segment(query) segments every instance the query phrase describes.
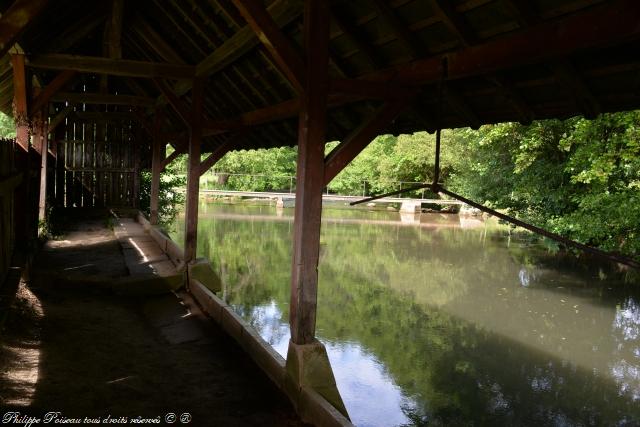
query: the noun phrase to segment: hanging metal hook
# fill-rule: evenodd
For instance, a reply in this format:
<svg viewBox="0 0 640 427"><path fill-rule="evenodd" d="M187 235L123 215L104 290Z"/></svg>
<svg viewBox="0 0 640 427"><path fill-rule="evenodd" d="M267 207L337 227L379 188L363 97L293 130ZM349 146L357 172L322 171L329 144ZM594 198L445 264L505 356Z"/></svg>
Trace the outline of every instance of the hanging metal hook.
<svg viewBox="0 0 640 427"><path fill-rule="evenodd" d="M440 81L437 90L437 101L436 124L437 128L436 133L435 160L434 165L434 174L431 186L431 191L437 194L440 187L439 185L440 169L440 158L441 138L444 92L445 81L448 76L448 61L446 55L442 60L442 72Z"/></svg>

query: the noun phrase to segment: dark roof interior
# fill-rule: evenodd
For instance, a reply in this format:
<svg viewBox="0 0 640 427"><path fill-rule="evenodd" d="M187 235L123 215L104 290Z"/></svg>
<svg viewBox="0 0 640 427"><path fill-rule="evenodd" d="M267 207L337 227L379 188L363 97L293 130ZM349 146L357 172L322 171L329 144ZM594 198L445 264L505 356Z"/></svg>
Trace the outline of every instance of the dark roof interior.
<svg viewBox="0 0 640 427"><path fill-rule="evenodd" d="M343 139L384 103L409 92L413 96L408 107L386 131L396 133L435 129L438 106L437 87L442 78L443 61L446 57L448 71L442 107L442 128L452 128L508 121L529 122L533 119L564 118L581 114L591 118L602 112L634 109L640 107L640 3L632 0L369 0L331 1L330 70L332 80L327 140ZM247 125L236 148L258 148L297 144L296 91L230 0L138 0L125 2L121 41L123 59L193 65L197 74L207 75L205 109L211 122L238 121ZM111 14L111 1L51 0L42 14L33 22L19 40L38 82L44 88L60 71L38 62L42 54L68 54L98 57L104 56L105 23ZM293 46L302 53L303 1L297 0L265 1L266 8ZM150 98L159 106L165 103L156 81L147 78L109 76L109 93ZM11 66L7 54L0 59L0 110L10 113L13 93ZM99 75L81 72L62 90L66 92L98 92ZM208 131L204 149L210 152L235 134L232 128ZM186 104L190 104L189 80L165 80ZM179 134L186 129L176 112L168 106L166 132ZM265 108L281 104L282 113L261 118ZM51 116L64 107L63 98L52 104ZM5 11L12 2L0 0L0 10ZM131 107L116 107L120 113ZM147 115L154 109L142 107Z"/></svg>

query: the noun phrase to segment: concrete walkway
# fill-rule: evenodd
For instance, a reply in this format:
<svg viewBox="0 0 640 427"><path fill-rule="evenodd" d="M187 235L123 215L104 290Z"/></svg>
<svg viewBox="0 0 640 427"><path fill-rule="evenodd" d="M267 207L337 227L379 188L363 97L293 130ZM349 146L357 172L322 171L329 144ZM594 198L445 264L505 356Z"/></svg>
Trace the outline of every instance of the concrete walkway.
<svg viewBox="0 0 640 427"><path fill-rule="evenodd" d="M139 283L135 278L157 275L173 276L177 272L171 263L137 223L123 219L116 221L112 232L106 217L87 220L69 220L62 240L48 241L36 257L31 283L22 284L0 340L0 406L3 412L13 409L32 416L41 417L48 411L60 411L64 417L160 418L163 426L167 416L189 414L192 426L296 426L302 425L288 401L232 340L213 323L191 313L174 293L153 288L147 293L144 288L126 289L127 283Z"/></svg>

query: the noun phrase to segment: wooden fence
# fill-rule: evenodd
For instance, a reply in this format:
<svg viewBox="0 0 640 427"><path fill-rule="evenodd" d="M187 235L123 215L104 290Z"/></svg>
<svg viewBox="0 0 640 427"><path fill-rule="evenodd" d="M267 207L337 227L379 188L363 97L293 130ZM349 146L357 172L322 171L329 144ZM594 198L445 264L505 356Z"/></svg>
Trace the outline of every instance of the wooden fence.
<svg viewBox="0 0 640 427"><path fill-rule="evenodd" d="M14 192L22 177L20 174L17 174L14 168L14 140L8 140L0 139L0 286L4 281L12 258L15 237L14 222Z"/></svg>
<svg viewBox="0 0 640 427"><path fill-rule="evenodd" d="M80 121L69 120L63 131L62 139L57 140L57 153L56 190L58 201L62 201L61 192L64 192L64 206L71 207L137 206L139 187L140 154L136 138L137 127L130 121Z"/></svg>

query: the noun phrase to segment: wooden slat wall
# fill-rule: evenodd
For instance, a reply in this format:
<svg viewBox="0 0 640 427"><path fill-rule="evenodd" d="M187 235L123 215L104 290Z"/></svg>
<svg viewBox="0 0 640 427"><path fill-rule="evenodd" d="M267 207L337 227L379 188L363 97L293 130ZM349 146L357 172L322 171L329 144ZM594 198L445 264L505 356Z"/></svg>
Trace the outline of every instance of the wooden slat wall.
<svg viewBox="0 0 640 427"><path fill-rule="evenodd" d="M14 173L14 164L13 160L14 154L14 142L10 140L4 140L0 139L0 286L3 283L10 264L14 246L13 207L13 203L14 199L13 195L14 188L8 185L10 178Z"/></svg>
<svg viewBox="0 0 640 427"><path fill-rule="evenodd" d="M134 177L138 172L135 161L135 127L128 121L107 122L103 121L82 121L70 119L66 126L65 139L59 142L59 150L64 153L60 158L59 164L65 166L65 207L97 207L110 206L134 207L135 181Z"/></svg>

